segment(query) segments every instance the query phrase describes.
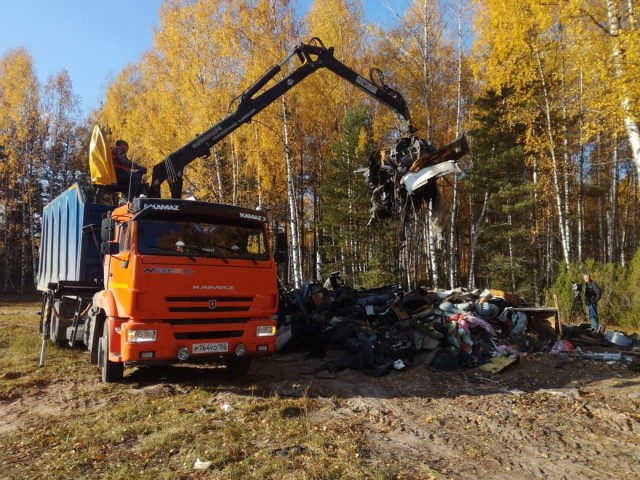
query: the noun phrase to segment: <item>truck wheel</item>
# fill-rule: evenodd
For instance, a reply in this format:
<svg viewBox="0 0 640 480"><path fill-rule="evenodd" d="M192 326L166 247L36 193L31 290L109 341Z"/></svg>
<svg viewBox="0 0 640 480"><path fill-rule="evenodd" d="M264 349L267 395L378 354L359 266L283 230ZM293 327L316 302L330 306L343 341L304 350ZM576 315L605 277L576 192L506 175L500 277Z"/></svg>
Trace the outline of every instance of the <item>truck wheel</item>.
<svg viewBox="0 0 640 480"><path fill-rule="evenodd" d="M234 377L244 377L247 375L251 365L251 358L246 358L234 358L226 360L225 362L227 374Z"/></svg>
<svg viewBox="0 0 640 480"><path fill-rule="evenodd" d="M99 341L99 359L101 374L101 378L104 383L116 382L122 380L124 368L123 363L110 361L108 357L109 334L108 327L108 322L105 322L103 330L103 335Z"/></svg>

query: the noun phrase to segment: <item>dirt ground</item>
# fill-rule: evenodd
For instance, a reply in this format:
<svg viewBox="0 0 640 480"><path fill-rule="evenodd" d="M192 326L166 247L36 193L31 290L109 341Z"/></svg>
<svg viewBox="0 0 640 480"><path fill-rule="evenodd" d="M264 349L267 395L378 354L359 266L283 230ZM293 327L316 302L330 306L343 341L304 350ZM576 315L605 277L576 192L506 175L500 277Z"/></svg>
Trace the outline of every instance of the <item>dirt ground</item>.
<svg viewBox="0 0 640 480"><path fill-rule="evenodd" d="M631 479L640 478L640 374L629 369L626 363L608 363L571 357L558 358L545 353L534 354L494 376L477 369L463 369L453 372L438 371L424 364L424 357L419 356L404 371L394 371L383 377L373 377L349 370L338 372L333 379L311 374L325 361L308 359L301 352L266 358L253 363L248 379L266 395L287 397L310 396L319 407L309 412L310 422L320 428L343 426L365 439L359 457L373 467L393 465L400 478L510 478L572 479L581 478L604 478ZM77 381L69 379L31 385L19 394L0 397L0 437L36 422L43 416L73 411L91 406L85 402L109 401L101 382L96 379ZM182 384L189 382L189 368L174 369L161 374L151 371L125 371L125 382L135 398L135 391L155 383L179 391ZM12 379L10 371L4 373L0 381Z"/></svg>
<svg viewBox="0 0 640 480"><path fill-rule="evenodd" d="M368 449L363 454L368 462L404 465L407 478L426 478L437 473L447 478L533 478L556 479L597 478L640 478L640 375L629 370L626 365L605 363L574 358L557 359L546 353L532 356L492 377L479 370L438 371L420 364L420 357L409 369L376 379L353 371L340 371L335 379L305 379L299 372L312 371L318 363L276 357L254 368L251 375L272 381L271 388L285 395L306 394L325 398L326 407L316 412L314 420L320 424L345 422L358 424L367 438ZM284 363L290 363L286 369L279 366Z"/></svg>

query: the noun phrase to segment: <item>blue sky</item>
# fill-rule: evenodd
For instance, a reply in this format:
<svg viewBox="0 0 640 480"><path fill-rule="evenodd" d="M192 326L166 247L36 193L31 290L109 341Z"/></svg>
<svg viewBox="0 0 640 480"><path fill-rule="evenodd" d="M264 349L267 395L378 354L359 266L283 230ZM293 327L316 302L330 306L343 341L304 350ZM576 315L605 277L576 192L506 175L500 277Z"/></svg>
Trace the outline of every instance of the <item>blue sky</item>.
<svg viewBox="0 0 640 480"><path fill-rule="evenodd" d="M82 109L84 113L98 106L103 99L106 87L127 63L134 62L152 45L153 28L159 26L158 13L162 0L112 0L99 2L94 0L0 0L0 56L10 49L25 46L33 58L37 75L43 84L48 77L65 69L70 73L74 90L81 98ZM390 16L379 0L365 0L365 16L369 22L388 22ZM401 9L407 0L393 0L389 2ZM312 0L298 0L303 7Z"/></svg>

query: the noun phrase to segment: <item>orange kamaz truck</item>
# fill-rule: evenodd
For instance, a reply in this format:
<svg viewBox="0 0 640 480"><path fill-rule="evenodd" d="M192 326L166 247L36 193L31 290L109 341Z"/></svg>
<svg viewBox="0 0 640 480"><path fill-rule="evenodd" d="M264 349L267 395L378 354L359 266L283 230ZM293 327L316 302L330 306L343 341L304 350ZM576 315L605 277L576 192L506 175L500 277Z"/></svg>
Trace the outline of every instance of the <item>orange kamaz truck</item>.
<svg viewBox="0 0 640 480"><path fill-rule="evenodd" d="M332 48L325 48L318 39L298 45L289 56L269 70L237 98L238 105L235 111L154 166L147 194L118 206L87 202L83 190L75 184L44 208L37 286L42 293L41 328L42 335L41 366L49 338L60 344L84 344L89 350L92 363L98 364L104 382L121 380L125 367L184 362L223 361L231 371L245 372L253 358L274 352L279 298L276 265L268 237L268 219L263 211L182 199L183 175L188 163L209 154L212 147L315 71L328 69L394 110L407 122L409 134L413 134L407 105L399 93L384 83L382 73L374 68L368 81L334 58ZM127 192L127 185L118 185L107 144L100 128L96 127L91 143L90 163L93 187L117 195ZM274 80L291 58L297 58L300 64L281 80ZM171 199L160 199L166 180Z"/></svg>
<svg viewBox="0 0 640 480"><path fill-rule="evenodd" d="M40 266L39 289L43 290L42 323L53 340L61 344L83 343L89 350L92 363L99 365L103 381L108 382L121 380L124 366L144 366L183 362L223 361L231 371L245 373L252 358L274 352L278 298L276 267L268 242L267 218L263 212L232 206L177 199L136 198L131 203L106 211L104 206L87 203L80 188L76 184L53 201L44 209Z"/></svg>

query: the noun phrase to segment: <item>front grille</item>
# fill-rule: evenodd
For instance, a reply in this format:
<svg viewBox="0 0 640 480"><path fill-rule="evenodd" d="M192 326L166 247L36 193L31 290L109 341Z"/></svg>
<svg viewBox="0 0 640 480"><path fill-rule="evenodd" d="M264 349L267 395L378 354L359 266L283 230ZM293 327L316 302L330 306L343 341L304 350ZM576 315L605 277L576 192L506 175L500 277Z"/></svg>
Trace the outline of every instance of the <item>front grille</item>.
<svg viewBox="0 0 640 480"><path fill-rule="evenodd" d="M242 331L214 331L212 332L194 332L174 333L175 338L179 340L202 340L211 339L232 338L241 337L244 332Z"/></svg>
<svg viewBox="0 0 640 480"><path fill-rule="evenodd" d="M168 311L174 313L184 313L188 312L193 313L199 313L222 312L244 312L249 311L250 307L223 307L217 306L213 309L206 307L199 307L168 307Z"/></svg>
<svg viewBox="0 0 640 480"><path fill-rule="evenodd" d="M213 319L205 318L206 319L198 318L182 318L178 319L166 319L162 322L172 325L207 325L230 324L244 324L248 322L250 318L217 318Z"/></svg>
<svg viewBox="0 0 640 480"><path fill-rule="evenodd" d="M250 310L253 297L197 296L186 296L184 297L166 297L165 301L170 304L174 304L167 307L168 311L172 313L209 313L214 312L218 313L239 312L246 312ZM174 305L177 303L193 303L197 304L188 306L180 305ZM210 306L212 302L215 302L215 309ZM249 305L236 305L239 303L244 303Z"/></svg>

